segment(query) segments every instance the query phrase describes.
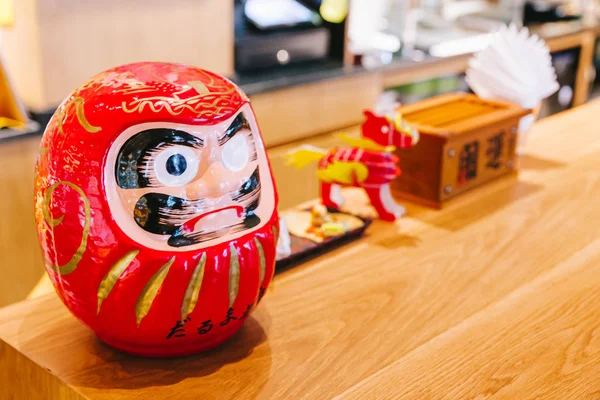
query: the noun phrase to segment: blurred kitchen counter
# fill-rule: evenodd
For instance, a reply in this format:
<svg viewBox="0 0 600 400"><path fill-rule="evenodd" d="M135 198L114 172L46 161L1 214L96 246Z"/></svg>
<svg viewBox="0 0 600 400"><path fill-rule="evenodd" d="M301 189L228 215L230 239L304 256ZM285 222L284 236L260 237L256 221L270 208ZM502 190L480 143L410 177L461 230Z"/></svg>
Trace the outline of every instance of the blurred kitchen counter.
<svg viewBox="0 0 600 400"><path fill-rule="evenodd" d="M360 66L343 65L333 62L304 66L295 66L288 69L268 71L252 74L234 75L234 79L251 98L267 147L271 148L357 124L362 121L362 109L372 107L385 89L428 79L462 73L466 70L471 54L441 58L420 54L418 58L395 57L390 64L368 70ZM530 27L530 31L545 39L552 53L571 49L580 48L573 98L573 106L578 106L587 102L591 81L594 75L593 64L596 38L600 35L600 22L578 21L551 23Z"/></svg>
<svg viewBox="0 0 600 400"><path fill-rule="evenodd" d="M376 221L362 239L302 265L278 274L263 302L232 341L206 354L173 360L150 360L131 357L106 347L68 312L54 293L47 294L0 310L0 389L7 398L121 399L278 398L343 399L537 398L578 399L597 398L600 388L600 343L598 337L600 290L600 143L595 122L600 111L600 101L537 122L521 164L521 174L498 179L451 201L441 212L408 204L408 216L393 224ZM24 267L18 260L24 249L2 249L16 254L14 264L3 263L3 283L14 285L4 271ZM364 197L351 195L355 207L364 207ZM280 190L285 195L292 185L279 182Z"/></svg>
<svg viewBox="0 0 600 400"><path fill-rule="evenodd" d="M373 105L384 89L433 78L463 73L466 69L471 54L438 58L419 53L418 58L398 57L393 59L391 63L369 70L359 66L344 65L340 62L329 61L315 64L300 65L248 74L234 74L230 76L250 96L268 147L273 147L357 124L362 120L362 110ZM575 48L580 49L573 101L574 106L584 104L589 96L590 83L594 73L592 69L596 37L600 34L600 23L577 21L544 24L529 29L545 39L552 53ZM37 110L36 116L43 122L51 115L52 109L44 111Z"/></svg>

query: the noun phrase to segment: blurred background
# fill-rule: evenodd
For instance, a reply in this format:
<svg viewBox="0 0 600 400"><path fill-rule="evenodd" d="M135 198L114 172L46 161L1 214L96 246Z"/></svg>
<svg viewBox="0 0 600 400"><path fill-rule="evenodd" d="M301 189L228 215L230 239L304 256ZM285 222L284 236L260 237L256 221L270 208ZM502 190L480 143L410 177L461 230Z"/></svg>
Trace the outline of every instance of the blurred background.
<svg viewBox="0 0 600 400"><path fill-rule="evenodd" d="M552 115L584 103L600 94L597 70L600 66L598 9L596 0L172 0L0 0L0 183L6 192L0 199L0 263L4 269L0 285L0 306L31 296L44 273L33 222L33 172L41 133L57 106L73 90L95 74L113 66L138 61L171 61L195 65L230 77L251 97L271 159L283 209L317 196L315 170L297 171L284 166L282 154L304 142L326 147L337 144L334 132L342 130L353 132L362 119L362 110L373 106L382 98L408 103L447 92L469 90L463 78L470 54L487 46L491 33L504 23L525 26L546 40L552 54L561 90L544 102L541 117Z"/></svg>

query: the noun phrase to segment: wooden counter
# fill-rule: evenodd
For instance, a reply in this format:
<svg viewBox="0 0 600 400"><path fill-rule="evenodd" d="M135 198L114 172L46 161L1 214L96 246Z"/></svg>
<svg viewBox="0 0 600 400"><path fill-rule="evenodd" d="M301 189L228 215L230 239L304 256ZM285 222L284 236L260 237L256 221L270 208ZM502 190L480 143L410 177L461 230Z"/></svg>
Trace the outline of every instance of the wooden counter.
<svg viewBox="0 0 600 400"><path fill-rule="evenodd" d="M596 124L600 103L593 103L537 123L520 175L499 179L452 201L442 212L408 205L409 216L394 224L374 223L363 239L299 267L279 274L266 298L238 335L225 345L203 355L171 360L149 360L130 357L106 347L68 313L53 293L0 309L0 399L239 399L262 398L285 399L373 398L432 399L500 398L513 399L598 399L600 391L600 206L600 138Z"/></svg>

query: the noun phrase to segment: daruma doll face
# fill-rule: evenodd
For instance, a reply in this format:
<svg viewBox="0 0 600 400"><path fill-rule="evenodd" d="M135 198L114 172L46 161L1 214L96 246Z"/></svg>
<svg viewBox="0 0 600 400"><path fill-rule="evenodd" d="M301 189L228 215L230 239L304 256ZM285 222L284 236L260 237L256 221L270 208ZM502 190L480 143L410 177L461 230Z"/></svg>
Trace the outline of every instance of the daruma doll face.
<svg viewBox="0 0 600 400"><path fill-rule="evenodd" d="M261 135L247 97L231 82L207 71L178 64L140 63L114 68L93 78L67 98L55 113L42 139L35 181L36 222L46 268L58 294L68 308L105 342L124 351L144 356L173 356L190 354L216 346L232 336L260 301L273 275L278 224L276 191Z"/></svg>

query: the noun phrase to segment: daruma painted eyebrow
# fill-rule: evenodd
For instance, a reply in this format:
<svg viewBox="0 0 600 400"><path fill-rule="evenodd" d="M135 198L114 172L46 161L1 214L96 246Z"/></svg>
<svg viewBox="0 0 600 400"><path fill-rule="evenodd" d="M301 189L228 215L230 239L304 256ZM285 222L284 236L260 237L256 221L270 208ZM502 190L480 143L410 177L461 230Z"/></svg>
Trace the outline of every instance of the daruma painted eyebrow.
<svg viewBox="0 0 600 400"><path fill-rule="evenodd" d="M245 130L252 131L249 124L243 113L239 113L226 131L224 135L220 138L218 140L219 145L222 146L239 132Z"/></svg>
<svg viewBox="0 0 600 400"><path fill-rule="evenodd" d="M126 141L119 151L115 166L115 176L118 186L123 189L131 189L142 188L151 186L150 181L140 169L146 162L145 160L154 152L158 149L163 149L173 145L185 146L200 149L205 145L203 140L189 133L180 130L165 128L151 129L145 130L136 134Z"/></svg>

